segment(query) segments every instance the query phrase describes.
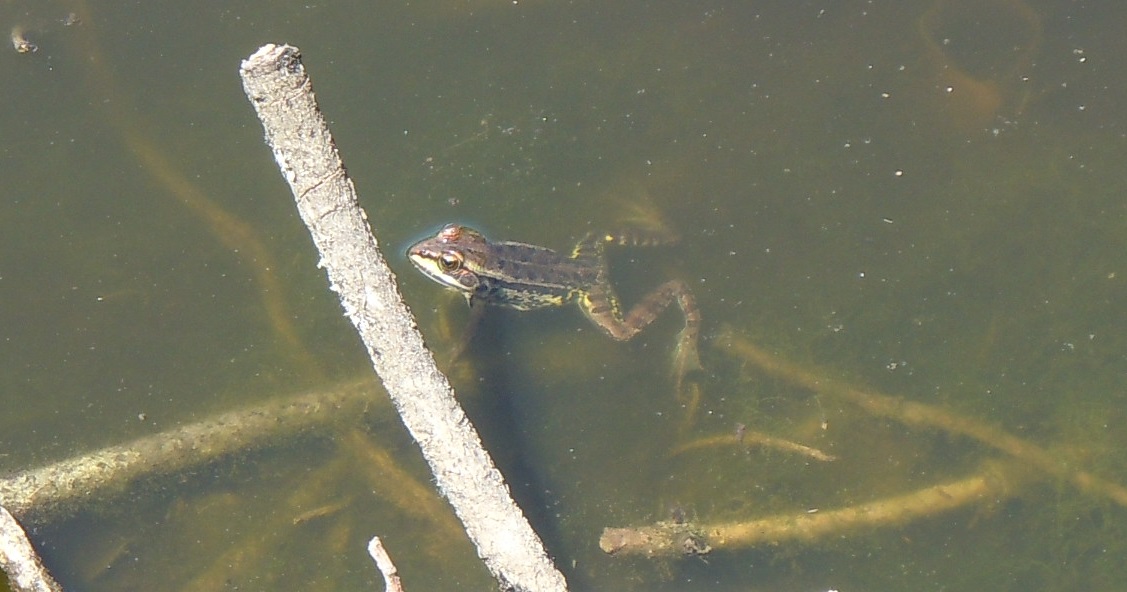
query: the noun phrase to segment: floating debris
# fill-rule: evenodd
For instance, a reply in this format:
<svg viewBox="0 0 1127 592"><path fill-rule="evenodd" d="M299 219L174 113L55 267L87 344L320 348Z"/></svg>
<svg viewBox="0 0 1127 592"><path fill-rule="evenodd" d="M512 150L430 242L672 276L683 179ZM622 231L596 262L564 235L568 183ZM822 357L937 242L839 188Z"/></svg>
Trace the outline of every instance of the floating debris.
<svg viewBox="0 0 1127 592"><path fill-rule="evenodd" d="M38 46L28 40L25 35L22 27L17 26L12 29L10 38L14 49L19 53L23 54L36 52L38 50Z"/></svg>

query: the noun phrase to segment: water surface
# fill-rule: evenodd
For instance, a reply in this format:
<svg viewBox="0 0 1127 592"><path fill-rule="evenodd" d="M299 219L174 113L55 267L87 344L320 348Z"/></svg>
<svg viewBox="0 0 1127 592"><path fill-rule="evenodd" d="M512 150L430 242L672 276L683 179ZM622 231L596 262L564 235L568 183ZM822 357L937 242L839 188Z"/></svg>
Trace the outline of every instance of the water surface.
<svg viewBox="0 0 1127 592"><path fill-rule="evenodd" d="M692 285L704 316L704 375L696 408L672 391L667 364L679 320L671 313L629 344L609 341L575 310L489 314L452 377L475 423L574 590L1119 590L1123 584L1124 507L1058 479L1025 479L1014 491L952 513L803 544L717 551L701 559L608 558L596 545L602 528L674 519L718 523L844 507L978 474L1006 456L963 437L902 425L772 377L717 346L727 330L811 371L989 423L1047 449L1056 459L1115 482L1127 482L1123 416L1125 256L1124 97L1122 7L1057 1L789 2L432 2L407 4L9 2L0 9L4 26L22 26L38 52L0 52L8 92L0 120L0 303L0 468L10 472L174 427L221 411L305 390L326 389L371 371L331 292L236 77L239 61L265 42L297 44L374 228L429 341L441 355L460 338L465 309L411 269L401 252L411 241L449 221L469 222L494 237L569 249L588 230L660 221L683 237L675 248L614 251L612 274L626 304L670 276ZM363 551L368 536L382 534L410 590L491 588L467 543L443 530L442 513L395 496L431 482L414 446L393 417L372 415L328 438L311 438L150 484L71 519L40 526L33 537L67 586L89 590L187 590L209 581L240 589L378 590L380 579ZM738 426L823 449L839 459L825 464L779 450L722 445L673 456L677 445L735 432ZM393 463L378 468L363 451L386 450Z"/></svg>

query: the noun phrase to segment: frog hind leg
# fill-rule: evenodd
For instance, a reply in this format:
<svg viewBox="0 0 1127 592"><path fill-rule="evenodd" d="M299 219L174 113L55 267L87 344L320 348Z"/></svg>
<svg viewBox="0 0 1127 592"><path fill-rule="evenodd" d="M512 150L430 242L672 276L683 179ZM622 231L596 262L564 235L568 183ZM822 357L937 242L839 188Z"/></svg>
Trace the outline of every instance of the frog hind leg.
<svg viewBox="0 0 1127 592"><path fill-rule="evenodd" d="M657 318L673 301L677 302L684 318L684 326L678 337L672 370L679 392L685 376L702 369L698 351L699 330L701 319L695 298L685 283L679 280L669 280L651 292L625 315L621 313L619 302L611 284L605 258L605 245L610 244L625 246L660 246L679 242L675 234L664 232L642 232L627 229L622 231L602 234L591 233L578 242L572 254L573 259L585 261L597 267L596 279L579 299L580 308L589 319L615 340L624 341L632 338Z"/></svg>
<svg viewBox="0 0 1127 592"><path fill-rule="evenodd" d="M652 322L672 303L676 300L684 318L684 326L679 334L674 357L673 372L679 390L685 376L702 369L697 347L701 318L695 299L685 283L680 280L669 280L651 292L623 316L620 311L617 298L607 281L598 281L580 300L580 306L588 318L615 340L624 341L631 339Z"/></svg>

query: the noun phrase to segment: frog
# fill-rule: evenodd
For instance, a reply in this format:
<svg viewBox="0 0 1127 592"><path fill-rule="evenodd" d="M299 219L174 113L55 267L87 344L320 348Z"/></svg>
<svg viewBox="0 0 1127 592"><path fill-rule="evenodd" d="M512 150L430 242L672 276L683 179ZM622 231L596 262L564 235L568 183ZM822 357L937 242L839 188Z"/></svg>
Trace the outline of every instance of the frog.
<svg viewBox="0 0 1127 592"><path fill-rule="evenodd" d="M408 260L426 277L463 295L471 307L481 304L505 307L523 311L568 305L574 301L589 320L615 341L627 341L635 337L673 303L677 303L684 320L673 356L672 371L678 390L688 375L701 370L698 348L701 315L694 296L683 280L669 279L652 290L624 314L610 279L605 251L607 245L634 246L654 246L670 242L668 238L628 231L586 234L568 255L538 245L509 241L492 241L480 232L465 225L450 223L442 227L437 233L414 244L407 251Z"/></svg>

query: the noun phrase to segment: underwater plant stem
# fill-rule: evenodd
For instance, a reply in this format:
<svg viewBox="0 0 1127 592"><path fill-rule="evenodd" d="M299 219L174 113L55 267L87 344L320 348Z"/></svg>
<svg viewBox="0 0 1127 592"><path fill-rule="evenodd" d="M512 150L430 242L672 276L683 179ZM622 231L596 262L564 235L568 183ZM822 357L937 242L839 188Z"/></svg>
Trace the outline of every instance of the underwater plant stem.
<svg viewBox="0 0 1127 592"><path fill-rule="evenodd" d="M7 509L0 505L0 568L7 574L9 587L15 592L61 592L62 588L46 570L34 548L31 544L21 526Z"/></svg>
<svg viewBox="0 0 1127 592"><path fill-rule="evenodd" d="M420 446L441 491L453 507L490 572L505 588L533 591L566 591L566 581L551 563L541 541L510 496L506 484L454 396L454 392L425 347L412 316L399 295L394 277L384 261L316 101L297 47L266 45L242 62L240 72L244 89L264 128L267 143L293 194L299 212L321 256L320 265L327 270L331 289L339 295L344 309L367 348L370 358L409 432Z"/></svg>
<svg viewBox="0 0 1127 592"><path fill-rule="evenodd" d="M86 0L75 0L72 6L76 20L85 24L77 28L79 45L86 68L92 97L96 97L103 106L109 123L119 132L122 141L146 171L190 212L203 222L216 241L238 257L253 275L262 310L283 347L306 376L321 376L323 371L319 363L302 342L293 320L296 316L284 298L287 293L277 272L278 268L271 251L266 245L253 225L229 212L183 172L174 157L168 154L153 137L151 129L139 121L131 97L123 93L96 35L96 20Z"/></svg>
<svg viewBox="0 0 1127 592"><path fill-rule="evenodd" d="M190 580L177 588L179 592L231 589L238 582L254 582L263 589L279 588L273 580L278 577L278 571L266 567L276 557L281 556L288 542L305 532L298 529L303 525L295 520L301 511L320 500L332 495L345 475L350 475L354 467L352 460L346 455L336 454L327 462L309 471L298 487L273 504L271 513L260 518L260 528L230 538L225 549L216 554L208 567L195 570Z"/></svg>
<svg viewBox="0 0 1127 592"><path fill-rule="evenodd" d="M677 524L664 522L638 528L606 528L600 538L600 549L609 554L659 556L695 555L718 549L733 549L790 542L814 542L861 529L898 525L962 507L978 501L996 501L1008 496L1015 488L1013 475L989 470L981 474L916 490L909 493L833 510L809 510L800 514L782 514L749 521L704 525L688 523Z"/></svg>
<svg viewBox="0 0 1127 592"><path fill-rule="evenodd" d="M340 439L341 450L355 459L353 475L364 480L376 497L395 506L398 513L428 525L425 531L426 544L420 545L422 551L438 562L452 554L452 546L467 543L465 532L448 507L430 485L422 483L407 471L398 465L387 450L378 446L361 429L354 429Z"/></svg>
<svg viewBox="0 0 1127 592"><path fill-rule="evenodd" d="M1066 480L1082 491L1105 497L1127 508L1127 488L1082 470L1074 469L1041 446L1011 434L1000 427L969 417L961 416L941 408L888 395L858 389L801 367L776 356L738 336L728 329L715 340L719 347L731 355L750 362L766 373L806 389L848 402L876 416L889 418L910 426L931 428L966 437L1007 454L1055 477Z"/></svg>

